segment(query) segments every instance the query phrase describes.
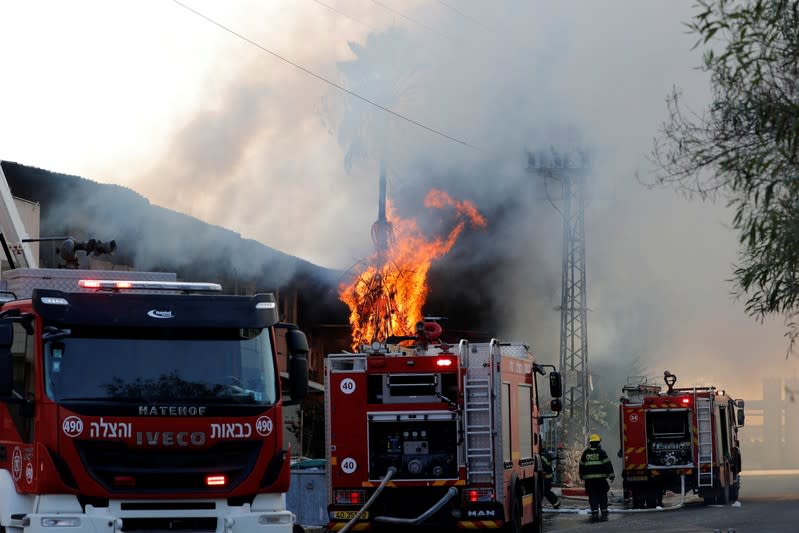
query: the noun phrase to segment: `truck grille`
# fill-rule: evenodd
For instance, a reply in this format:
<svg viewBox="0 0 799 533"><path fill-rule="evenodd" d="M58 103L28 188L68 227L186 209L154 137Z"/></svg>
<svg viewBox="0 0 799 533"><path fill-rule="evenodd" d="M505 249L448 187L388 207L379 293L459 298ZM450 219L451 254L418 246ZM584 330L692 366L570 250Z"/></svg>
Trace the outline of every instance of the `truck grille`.
<svg viewBox="0 0 799 533"><path fill-rule="evenodd" d="M239 485L254 468L262 445L262 441L223 442L209 448L153 449L130 448L119 442L74 441L84 466L93 478L111 492L127 493L136 492L207 492L212 489L206 486L206 475L224 475L228 479L224 490L229 490ZM124 484L114 480L125 479Z"/></svg>

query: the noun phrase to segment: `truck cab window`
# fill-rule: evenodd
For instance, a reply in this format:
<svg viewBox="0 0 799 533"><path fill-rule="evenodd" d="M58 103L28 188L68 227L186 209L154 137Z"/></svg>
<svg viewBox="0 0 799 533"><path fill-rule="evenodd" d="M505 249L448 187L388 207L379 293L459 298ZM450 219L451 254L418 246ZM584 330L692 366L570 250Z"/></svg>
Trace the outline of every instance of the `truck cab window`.
<svg viewBox="0 0 799 533"><path fill-rule="evenodd" d="M502 439L503 461L506 465L512 462L511 447L511 423L510 392L510 383L503 383L501 389L501 402L503 415L502 424Z"/></svg>
<svg viewBox="0 0 799 533"><path fill-rule="evenodd" d="M45 343L45 380L48 397L56 401L177 401L201 403L230 403L240 405L273 405L277 400L276 376L268 331L230 329L206 330L158 328L95 328L73 327L70 335Z"/></svg>
<svg viewBox="0 0 799 533"><path fill-rule="evenodd" d="M20 399L29 400L33 398L35 390L35 374L34 370L35 350L35 344L20 324L14 323L14 342L11 348L13 367L13 383L14 391ZM33 418L22 413L28 407L23 401L10 406L11 415L15 426L24 442L33 442Z"/></svg>
<svg viewBox="0 0 799 533"><path fill-rule="evenodd" d="M724 457L729 457L730 453L729 439L729 435L728 416L726 406L719 406L719 417L718 417L720 425L721 425L720 432L722 451Z"/></svg>
<svg viewBox="0 0 799 533"><path fill-rule="evenodd" d="M517 388L518 417L519 429L519 446L520 460L529 459L533 458L533 440L532 387L527 385L519 385Z"/></svg>

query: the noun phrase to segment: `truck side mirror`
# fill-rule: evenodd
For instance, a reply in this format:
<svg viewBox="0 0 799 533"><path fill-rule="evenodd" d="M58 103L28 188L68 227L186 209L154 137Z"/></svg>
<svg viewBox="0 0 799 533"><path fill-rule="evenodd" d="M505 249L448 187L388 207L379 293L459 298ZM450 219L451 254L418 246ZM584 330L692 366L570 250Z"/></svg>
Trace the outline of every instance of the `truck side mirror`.
<svg viewBox="0 0 799 533"><path fill-rule="evenodd" d="M308 369L307 356L309 349L307 339L304 333L297 329L289 329L286 333L287 350L289 354L289 361L288 365L289 377L289 392L292 403L300 403L306 397L308 388Z"/></svg>
<svg viewBox="0 0 799 533"><path fill-rule="evenodd" d="M562 384L561 377L560 373L554 371L549 373L549 377L550 395L554 398L558 398L562 396Z"/></svg>
<svg viewBox="0 0 799 533"><path fill-rule="evenodd" d="M742 427L744 426L745 418L745 413L743 409L744 408L738 408L736 412L737 419L736 422L738 427Z"/></svg>
<svg viewBox="0 0 799 533"><path fill-rule="evenodd" d="M736 407L743 410L745 406L745 403L743 399L735 399L734 402Z"/></svg>
<svg viewBox="0 0 799 533"><path fill-rule="evenodd" d="M12 396L13 386L13 371L11 351L11 347L13 343L13 324L7 320L0 323L0 398L8 398Z"/></svg>
<svg viewBox="0 0 799 533"><path fill-rule="evenodd" d="M552 411L557 413L561 412L562 408L562 404L560 399L558 398L553 398L550 403L550 408Z"/></svg>

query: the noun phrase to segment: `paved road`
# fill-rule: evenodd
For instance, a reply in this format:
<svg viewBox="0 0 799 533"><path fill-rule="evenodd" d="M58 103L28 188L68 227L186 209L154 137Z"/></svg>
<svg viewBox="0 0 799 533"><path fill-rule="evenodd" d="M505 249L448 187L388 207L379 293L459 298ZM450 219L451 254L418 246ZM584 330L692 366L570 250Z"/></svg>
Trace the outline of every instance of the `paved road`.
<svg viewBox="0 0 799 533"><path fill-rule="evenodd" d="M726 533L731 529L738 533L799 533L799 471L773 473L769 472L755 472L743 475L740 501L736 504L725 506L704 506L696 496L687 496L684 508L675 510L628 514L611 514L608 522L594 524L590 523L587 515L568 514L546 515L544 530L548 532L617 532L632 533L636 532L657 533L712 533L716 530ZM571 500L571 507L584 508L587 504L579 500ZM679 497L664 500L664 506L679 503Z"/></svg>

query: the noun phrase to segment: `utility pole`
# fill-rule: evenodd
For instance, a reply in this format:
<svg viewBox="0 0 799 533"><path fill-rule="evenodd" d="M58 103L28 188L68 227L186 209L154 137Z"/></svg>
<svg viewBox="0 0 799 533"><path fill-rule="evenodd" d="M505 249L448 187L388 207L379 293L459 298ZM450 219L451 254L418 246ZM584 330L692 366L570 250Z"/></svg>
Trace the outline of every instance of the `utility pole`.
<svg viewBox="0 0 799 533"><path fill-rule="evenodd" d="M372 227L372 237L376 252L378 256L378 264L382 264L385 260L385 256L393 240L392 226L387 219L386 209L387 181L385 165L381 159L379 182L378 217Z"/></svg>
<svg viewBox="0 0 799 533"><path fill-rule="evenodd" d="M544 178L546 187L550 182L559 183L561 192L559 209L554 199L549 199L560 212L563 222L561 303L558 309L561 311L559 369L564 379L563 415L560 421L559 435L561 443L568 448L584 446L589 426L589 409L588 405L589 389L587 325L587 300L584 214L586 177L589 170L588 156L585 152L561 153L553 151L528 153L528 172Z"/></svg>

